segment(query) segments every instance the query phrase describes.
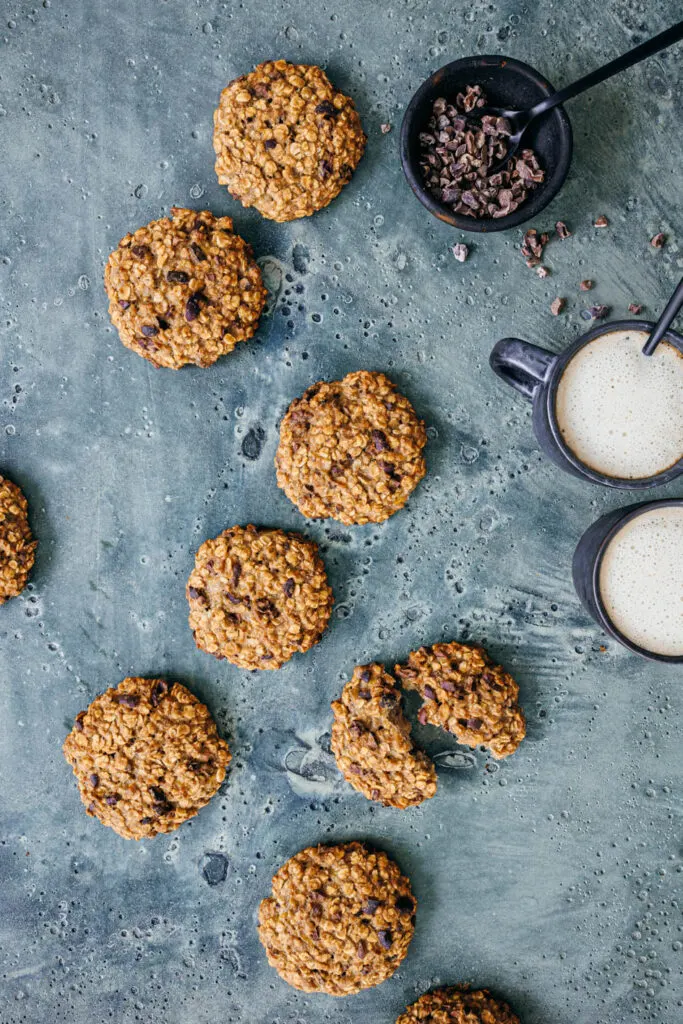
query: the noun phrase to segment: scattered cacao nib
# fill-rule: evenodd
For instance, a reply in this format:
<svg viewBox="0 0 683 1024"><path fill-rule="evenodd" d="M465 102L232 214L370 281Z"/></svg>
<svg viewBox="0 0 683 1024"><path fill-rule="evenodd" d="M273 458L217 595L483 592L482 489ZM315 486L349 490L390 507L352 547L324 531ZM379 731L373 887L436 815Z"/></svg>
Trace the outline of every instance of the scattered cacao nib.
<svg viewBox="0 0 683 1024"><path fill-rule="evenodd" d="M276 148L277 144L277 140L272 138L264 140L264 145L265 149L270 150Z"/></svg>
<svg viewBox="0 0 683 1024"><path fill-rule="evenodd" d="M125 300L119 300L118 304L122 310L124 310L128 309L131 305L129 301Z"/></svg>
<svg viewBox="0 0 683 1024"><path fill-rule="evenodd" d="M90 784L95 788L99 785L99 777L96 773L92 773L89 777Z"/></svg>
<svg viewBox="0 0 683 1024"><path fill-rule="evenodd" d="M539 278L544 279L548 277L550 273L549 269L546 267L541 265L536 267L536 273Z"/></svg>
<svg viewBox="0 0 683 1024"><path fill-rule="evenodd" d="M164 696L169 692L170 688L169 683L165 680L158 680L154 685L151 692L150 701L153 707L157 707Z"/></svg>
<svg viewBox="0 0 683 1024"><path fill-rule="evenodd" d="M434 701L438 698L435 691L430 685L425 685L423 688L423 696L429 700Z"/></svg>
<svg viewBox="0 0 683 1024"><path fill-rule="evenodd" d="M379 930L377 934L379 942L382 947L387 950L391 948L392 944L392 936L390 931L386 930Z"/></svg>
<svg viewBox="0 0 683 1024"><path fill-rule="evenodd" d="M321 114L332 117L338 116L340 111L328 100L324 100L315 107L315 113Z"/></svg>
<svg viewBox="0 0 683 1024"><path fill-rule="evenodd" d="M561 297L557 297L552 301L550 308L552 314L557 316L563 311L566 306L566 299Z"/></svg>
<svg viewBox="0 0 683 1024"><path fill-rule="evenodd" d="M115 806L121 798L119 793L113 793L115 794L110 794L105 797L105 803L110 806Z"/></svg>
<svg viewBox="0 0 683 1024"><path fill-rule="evenodd" d="M332 174L333 170L333 166L328 160L324 159L320 161L319 170L320 179L325 180Z"/></svg>
<svg viewBox="0 0 683 1024"><path fill-rule="evenodd" d="M391 131L392 127L391 123L385 122L380 125L380 130L382 134L387 134Z"/></svg>
<svg viewBox="0 0 683 1024"><path fill-rule="evenodd" d="M194 321L198 316L200 312L200 308L199 303L195 297L191 296L187 301L185 307L185 317L188 322Z"/></svg>
<svg viewBox="0 0 683 1024"><path fill-rule="evenodd" d="M207 256L198 244L194 242L190 244L190 248L193 254L199 263L207 260Z"/></svg>
<svg viewBox="0 0 683 1024"><path fill-rule="evenodd" d="M409 896L401 896L396 899L395 905L396 909L402 914L413 913L415 906L414 900Z"/></svg>
<svg viewBox="0 0 683 1024"><path fill-rule="evenodd" d="M145 257L150 251L148 246L142 245L136 245L131 247L131 251L136 257L141 258Z"/></svg>
<svg viewBox="0 0 683 1024"><path fill-rule="evenodd" d="M571 237L572 232L568 228L566 224L562 221L558 221L556 224L556 230L558 237L562 240L566 239Z"/></svg>
<svg viewBox="0 0 683 1024"><path fill-rule="evenodd" d="M604 215L599 215L594 222L594 226L598 228L606 228L609 224L608 218Z"/></svg>
<svg viewBox="0 0 683 1024"><path fill-rule="evenodd" d="M666 241L666 237L664 233L660 232L651 238L650 244L653 248L658 249L662 248Z"/></svg>
<svg viewBox="0 0 683 1024"><path fill-rule="evenodd" d="M538 231L534 228L530 228L526 232L523 239L521 247L521 252L525 259L527 267L532 268L538 266L541 262L543 255L543 251L549 240L549 235L544 232L539 235Z"/></svg>
<svg viewBox="0 0 683 1024"><path fill-rule="evenodd" d="M452 252L455 259L459 262L464 263L467 259L469 255L469 247L463 243L456 243L452 248Z"/></svg>
<svg viewBox="0 0 683 1024"><path fill-rule="evenodd" d="M373 430L371 436L375 449L378 452L389 450L390 446L385 433L380 430Z"/></svg>
<svg viewBox="0 0 683 1024"><path fill-rule="evenodd" d="M580 282L580 290L584 291L588 291L592 289L594 285L594 283L591 279L587 279Z"/></svg>
<svg viewBox="0 0 683 1024"><path fill-rule="evenodd" d="M188 283L190 279L189 275L183 271L170 270L172 271L168 271L166 276L168 281L172 283Z"/></svg>
<svg viewBox="0 0 683 1024"><path fill-rule="evenodd" d="M140 698L134 694L123 693L116 696L116 702L120 705L130 708L134 708L138 706Z"/></svg>
<svg viewBox="0 0 683 1024"><path fill-rule="evenodd" d="M141 326L141 331L143 335L147 337L151 337L156 336L159 332L158 328L151 325L145 325L147 324Z"/></svg>
<svg viewBox="0 0 683 1024"><path fill-rule="evenodd" d="M451 105L443 96L436 99L424 131L420 133L420 165L426 187L435 198L452 208L454 212L477 218L498 218L508 216L524 201L530 191L543 181L545 176L533 151L527 148L495 174L489 174L489 168L507 155L507 138L511 133L509 122L502 118L490 115L476 116L476 110L486 105L486 98L481 86L468 85L463 93L459 93ZM463 116L473 112L475 118Z"/></svg>
<svg viewBox="0 0 683 1024"><path fill-rule="evenodd" d="M74 727L76 731L82 732L84 727L83 722L86 712L81 710L76 717L74 723Z"/></svg>
<svg viewBox="0 0 683 1024"><path fill-rule="evenodd" d="M628 307L628 311L634 315L638 315L642 312L644 308L642 304L635 303L631 303Z"/></svg>
<svg viewBox="0 0 683 1024"><path fill-rule="evenodd" d="M606 305L596 304L582 311L580 315L585 320L602 320L607 316L610 310L610 307Z"/></svg>
<svg viewBox="0 0 683 1024"><path fill-rule="evenodd" d="M368 898L361 908L361 912L363 915L370 916L374 915L381 904L380 900L373 898Z"/></svg>
<svg viewBox="0 0 683 1024"><path fill-rule="evenodd" d="M295 582L293 578L288 578L283 585L283 591L286 597L290 598L293 596L295 588Z"/></svg>

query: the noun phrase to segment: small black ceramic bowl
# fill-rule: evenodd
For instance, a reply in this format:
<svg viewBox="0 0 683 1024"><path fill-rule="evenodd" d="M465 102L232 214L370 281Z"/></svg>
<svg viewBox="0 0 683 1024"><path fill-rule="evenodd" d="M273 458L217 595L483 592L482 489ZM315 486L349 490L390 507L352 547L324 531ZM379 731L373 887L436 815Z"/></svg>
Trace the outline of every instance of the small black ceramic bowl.
<svg viewBox="0 0 683 1024"><path fill-rule="evenodd" d="M422 204L437 218L461 230L476 232L492 232L517 227L539 213L554 197L562 186L569 169L573 147L571 124L563 108L557 107L536 119L531 125L524 139L524 147L534 149L546 177L519 207L508 216L495 219L470 217L455 213L451 208L434 198L425 186L420 164L420 149L419 134L425 130L434 100L442 96L451 101L469 85L480 85L485 92L488 105L510 109L526 109L556 91L546 79L525 63L499 55L484 55L464 58L448 64L437 71L420 86L408 105L401 128L400 148L403 170L413 191Z"/></svg>

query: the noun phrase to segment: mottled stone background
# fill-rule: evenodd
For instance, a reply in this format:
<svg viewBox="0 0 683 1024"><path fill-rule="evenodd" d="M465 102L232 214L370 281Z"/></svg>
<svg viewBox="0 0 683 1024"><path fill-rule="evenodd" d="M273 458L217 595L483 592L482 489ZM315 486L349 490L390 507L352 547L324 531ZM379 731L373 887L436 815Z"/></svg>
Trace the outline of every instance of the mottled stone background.
<svg viewBox="0 0 683 1024"><path fill-rule="evenodd" d="M680 165L683 80L680 46L571 103L576 155L566 187L536 226L566 219L574 235L546 252L553 276L540 281L517 253L521 231L475 239L468 263L456 264L448 247L465 238L429 216L408 191L397 156L400 116L415 87L441 63L474 52L505 53L531 62L559 86L680 18L680 4L639 0L471 0L192 2L188 0L2 0L0 7L0 236L1 468L26 490L40 547L30 589L0 610L0 903L0 1022L135 1022L157 1024L387 1022L429 985L465 980L506 994L526 1024L673 1024L683 1018L681 783L682 673L639 660L605 637L579 606L570 581L572 548L592 519L630 498L576 481L539 457L526 405L489 373L487 355L498 336L515 333L558 350L581 331L587 300L608 303L620 317L631 300L659 310L683 268ZM530 734L518 753L499 766L426 728L418 734L431 753L444 752L436 799L403 813L370 804L341 781L328 752L329 704L356 663L370 658L392 663L418 644L445 638L481 639L519 678ZM106 256L126 231L166 213L174 203L231 215L262 261L273 298L257 338L210 369L156 370L121 346L108 321L101 274ZM75 715L99 691L129 674L161 674L187 683L210 705L236 755L220 796L176 834L135 845L86 818L60 747ZM305 844L354 837L384 845L409 873L420 903L416 936L402 969L381 987L342 1001L296 993L269 968L255 934L255 912L277 865ZM242 209L214 179L211 138L213 109L226 81L271 56L321 64L356 101L369 137L367 155L341 198L313 218L280 226ZM383 526L351 528L305 521L276 487L273 461L281 412L308 384L362 367L387 371L429 424L428 475L406 509ZM229 525L251 521L298 529L320 541L337 600L331 627L319 647L275 673L245 673L194 650L183 589L198 543ZM554 319L548 308L556 294L569 297L567 313ZM651 250L648 239L660 229L670 237L663 251ZM577 292L584 277L597 281L590 298ZM604 212L609 230L590 226Z"/></svg>

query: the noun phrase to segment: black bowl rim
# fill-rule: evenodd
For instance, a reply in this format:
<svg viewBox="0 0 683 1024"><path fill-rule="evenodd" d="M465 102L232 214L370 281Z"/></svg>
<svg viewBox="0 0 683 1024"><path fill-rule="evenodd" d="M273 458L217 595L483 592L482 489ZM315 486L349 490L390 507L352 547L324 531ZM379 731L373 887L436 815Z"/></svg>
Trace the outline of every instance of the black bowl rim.
<svg viewBox="0 0 683 1024"><path fill-rule="evenodd" d="M433 85L435 77L451 70L467 67L508 65L524 74L539 86L547 96L556 91L550 82L535 69L522 61L502 55L485 54L466 57L450 62L433 72L419 87L413 95L404 113L400 137L400 159L405 176L414 194L432 215L441 221L461 230L476 233L488 233L515 228L536 216L554 199L564 183L571 164L573 149L573 135L570 120L562 104L556 108L562 120L564 147L560 158L553 187L547 189L547 195L541 193L543 200L531 208L533 196L507 217L477 219L464 216L451 211L443 204L435 200L422 184L420 175L413 167L409 154L409 144L416 108Z"/></svg>
<svg viewBox="0 0 683 1024"><path fill-rule="evenodd" d="M556 419L555 410L555 401L560 380L565 367L580 349L602 335L616 331L635 330L647 333L654 329L655 323L647 320L625 319L624 320L606 321L592 328L583 334L559 354L552 372L552 380L546 394L546 411L553 438L565 457L577 471L592 482L617 489L638 491L667 484L683 475L683 456L664 470L649 477L633 479L610 477L593 469L582 462L565 442ZM683 356L683 335L670 328L663 340L671 343Z"/></svg>
<svg viewBox="0 0 683 1024"><path fill-rule="evenodd" d="M624 507L624 513L608 531L600 544L593 564L592 581L592 589L602 627L627 649L649 660L667 664L683 664L683 655L665 655L642 648L626 637L611 620L604 606L600 592L599 579L601 565L609 543L626 524L638 516L653 509L668 506L683 506L683 498L661 498Z"/></svg>

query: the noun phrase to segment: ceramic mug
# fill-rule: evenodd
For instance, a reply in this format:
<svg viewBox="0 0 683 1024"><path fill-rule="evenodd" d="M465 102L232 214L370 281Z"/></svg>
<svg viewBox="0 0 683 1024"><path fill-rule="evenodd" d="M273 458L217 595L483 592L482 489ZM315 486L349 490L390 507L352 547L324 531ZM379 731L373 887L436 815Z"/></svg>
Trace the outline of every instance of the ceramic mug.
<svg viewBox="0 0 683 1024"><path fill-rule="evenodd" d="M683 516L683 498L636 503L608 513L592 524L580 539L573 558L572 571L574 586L583 605L600 626L620 643L631 651L651 660L673 664L683 664L683 654L663 654L650 650L631 639L611 620L602 591L606 586L601 581L601 572L606 553L610 544L620 531L646 512L657 512L669 508L680 508ZM678 595L663 588L657 591L663 602L671 607L674 618L680 601ZM668 566L670 574L680 588L683 577L683 565L676 562ZM683 625L676 639L679 651L683 643ZM638 587L632 587L631 592L638 594ZM624 587L623 593L630 592Z"/></svg>
<svg viewBox="0 0 683 1024"><path fill-rule="evenodd" d="M585 464L568 446L563 438L556 416L556 399L559 383L567 365L580 349L602 335L614 332L629 331L650 332L655 325L651 322L640 320L620 320L598 325L583 335L558 355L528 342L513 338L506 338L497 342L490 355L490 366L497 375L532 402L532 420L535 433L541 447L547 456L562 469L585 480L611 487L634 489L643 489L670 482L683 473L683 456L662 471L648 477L624 478L609 476ZM669 331L664 339L683 355L683 337L674 331Z"/></svg>

